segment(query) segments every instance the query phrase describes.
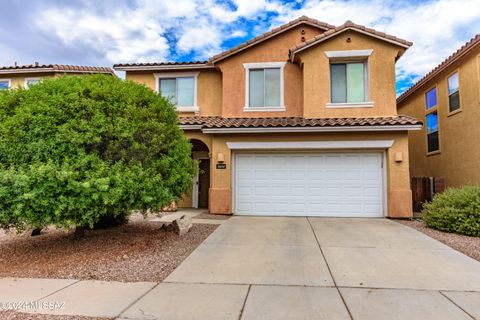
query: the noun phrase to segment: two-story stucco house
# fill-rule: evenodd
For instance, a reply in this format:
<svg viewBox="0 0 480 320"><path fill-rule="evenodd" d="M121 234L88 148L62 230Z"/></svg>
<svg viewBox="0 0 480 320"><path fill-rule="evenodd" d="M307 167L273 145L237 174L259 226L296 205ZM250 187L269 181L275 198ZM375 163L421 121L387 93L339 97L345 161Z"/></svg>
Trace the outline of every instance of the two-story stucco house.
<svg viewBox="0 0 480 320"><path fill-rule="evenodd" d="M408 115L425 120L426 126L421 131L410 132L409 137L410 169L412 177L428 177L443 178L447 187L458 187L471 184L480 184L480 171L478 167L480 163L480 128L478 124L480 120L480 33L468 42L439 65L427 74L397 99L399 113Z"/></svg>
<svg viewBox="0 0 480 320"><path fill-rule="evenodd" d="M190 194L181 201L180 206L207 207L211 213L246 215L297 215L351 217L412 217L409 175L408 131L421 129L422 124L418 119L397 115L395 87L395 63L410 46L410 42L349 22L337 27L306 17L301 17L202 62L116 64L114 69L126 71L126 79L142 83L166 97L172 98L180 114L181 126L193 145L192 157L200 160L200 173Z"/></svg>
<svg viewBox="0 0 480 320"><path fill-rule="evenodd" d="M92 74L96 73L109 74L114 74L114 72L111 68L107 67L80 66L70 65L63 65L57 64L43 65L36 63L32 65L19 65L15 64L11 66L0 66L0 90L21 87L26 88L46 77L53 77L67 74L72 75Z"/></svg>

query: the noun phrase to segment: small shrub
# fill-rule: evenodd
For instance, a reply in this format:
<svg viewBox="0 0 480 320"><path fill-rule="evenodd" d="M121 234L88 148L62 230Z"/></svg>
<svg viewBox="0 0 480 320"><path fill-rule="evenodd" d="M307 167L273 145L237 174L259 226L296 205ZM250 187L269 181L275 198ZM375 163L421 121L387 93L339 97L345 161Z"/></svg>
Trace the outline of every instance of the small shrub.
<svg viewBox="0 0 480 320"><path fill-rule="evenodd" d="M469 186L458 189L452 188L442 193L436 195L432 201L424 205L423 215L423 219L428 226L442 231L451 232L472 236L480 236L480 186Z"/></svg>

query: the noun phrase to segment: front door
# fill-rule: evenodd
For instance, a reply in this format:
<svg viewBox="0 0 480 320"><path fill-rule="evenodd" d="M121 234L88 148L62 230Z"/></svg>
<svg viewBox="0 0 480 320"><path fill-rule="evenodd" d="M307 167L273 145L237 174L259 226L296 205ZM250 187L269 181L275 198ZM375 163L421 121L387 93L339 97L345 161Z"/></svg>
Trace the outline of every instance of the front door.
<svg viewBox="0 0 480 320"><path fill-rule="evenodd" d="M198 184L198 208L208 208L209 191L210 183L210 159L200 159L199 167Z"/></svg>

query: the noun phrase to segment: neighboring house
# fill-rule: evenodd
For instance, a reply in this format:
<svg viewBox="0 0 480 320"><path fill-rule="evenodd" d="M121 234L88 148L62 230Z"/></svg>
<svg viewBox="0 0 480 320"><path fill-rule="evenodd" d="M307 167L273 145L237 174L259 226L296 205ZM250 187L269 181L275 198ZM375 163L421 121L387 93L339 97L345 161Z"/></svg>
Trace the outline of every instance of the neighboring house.
<svg viewBox="0 0 480 320"><path fill-rule="evenodd" d="M395 87L395 63L410 46L410 42L349 22L336 27L304 16L202 62L117 64L113 68L125 71L127 79L142 83L172 100L180 113L181 126L193 145L192 157L200 160L200 171L190 195L184 198L179 206L207 207L211 213L248 215L289 215L368 217L412 217L408 154L408 130L419 130L423 124L417 119L397 115Z"/></svg>
<svg viewBox="0 0 480 320"><path fill-rule="evenodd" d="M52 64L50 65L41 65L36 63L32 65L22 65L4 66L0 66L0 90L21 87L28 88L28 86L33 84L46 77L53 77L66 74L74 75L98 73L109 74L114 74L114 72L111 68L105 67L80 66Z"/></svg>
<svg viewBox="0 0 480 320"><path fill-rule="evenodd" d="M422 130L409 133L410 171L412 177L425 177L444 178L446 187L457 187L470 184L480 184L480 125L480 35L477 35L421 79L397 99L397 106L399 114L404 114L424 120L426 125Z"/></svg>

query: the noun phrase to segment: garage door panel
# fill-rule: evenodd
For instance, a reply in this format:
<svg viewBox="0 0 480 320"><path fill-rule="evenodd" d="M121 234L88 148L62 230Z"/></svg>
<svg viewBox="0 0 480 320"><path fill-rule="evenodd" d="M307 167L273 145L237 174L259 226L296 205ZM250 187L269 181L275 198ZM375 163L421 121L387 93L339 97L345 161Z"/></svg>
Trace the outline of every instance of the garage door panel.
<svg viewBox="0 0 480 320"><path fill-rule="evenodd" d="M357 198L361 198L363 195L363 188L360 186L356 187L345 187L343 188L343 192L344 196L349 197Z"/></svg>
<svg viewBox="0 0 480 320"><path fill-rule="evenodd" d="M240 196L253 196L254 194L254 189L248 186L243 187L241 186L237 186L237 188L236 192L240 199Z"/></svg>
<svg viewBox="0 0 480 320"><path fill-rule="evenodd" d="M295 154L237 154L235 165L235 214L284 215L294 215L372 217L383 216L383 187L381 163L383 156L379 153L299 153Z"/></svg>
<svg viewBox="0 0 480 320"><path fill-rule="evenodd" d="M381 188L377 187L363 187L363 195L367 197L377 197L381 195Z"/></svg>

